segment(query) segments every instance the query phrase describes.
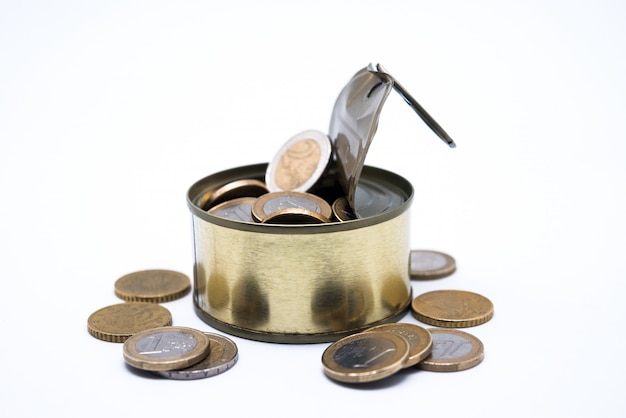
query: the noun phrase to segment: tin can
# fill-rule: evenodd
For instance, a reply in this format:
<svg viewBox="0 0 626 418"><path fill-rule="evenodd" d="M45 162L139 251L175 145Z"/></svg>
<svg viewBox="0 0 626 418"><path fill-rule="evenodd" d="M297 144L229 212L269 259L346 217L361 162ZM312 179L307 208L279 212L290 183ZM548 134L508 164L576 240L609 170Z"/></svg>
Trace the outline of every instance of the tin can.
<svg viewBox="0 0 626 418"><path fill-rule="evenodd" d="M197 315L216 329L238 336L261 341L287 343L310 343L331 341L372 326L400 319L409 307L412 297L408 266L410 250L409 239L410 223L409 210L413 197L413 188L407 180L392 172L368 166L363 168L359 184L366 188L381 191L401 203L378 215L344 222L302 225L274 225L235 221L212 215L199 206L203 197L227 183L242 179L263 179L268 164L257 164L219 172L200 180L189 188L187 199L193 222L194 263L194 304Z"/></svg>

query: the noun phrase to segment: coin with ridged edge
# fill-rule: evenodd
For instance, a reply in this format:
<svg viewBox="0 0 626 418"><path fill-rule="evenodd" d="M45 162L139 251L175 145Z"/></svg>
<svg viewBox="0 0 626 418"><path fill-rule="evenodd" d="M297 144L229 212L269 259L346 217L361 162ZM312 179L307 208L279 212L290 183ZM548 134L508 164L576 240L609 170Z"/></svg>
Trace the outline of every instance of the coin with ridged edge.
<svg viewBox="0 0 626 418"><path fill-rule="evenodd" d="M458 330L450 329L431 328L427 330L431 333L433 341L433 347L431 355L416 366L424 370L440 372L448 372L465 370L473 367L481 363L484 357L484 347L482 342L476 337L466 332Z"/></svg>
<svg viewBox="0 0 626 418"><path fill-rule="evenodd" d="M409 343L410 350L408 358L404 368L414 366L430 355L432 348L432 338L430 333L426 329L415 324L407 323L389 323L372 327L364 331L365 332L380 331L393 333L406 338Z"/></svg>
<svg viewBox="0 0 626 418"><path fill-rule="evenodd" d="M236 221L247 222L254 222L252 215L252 206L256 200L256 198L250 197L242 197L223 202L212 207L208 212L216 216Z"/></svg>
<svg viewBox="0 0 626 418"><path fill-rule="evenodd" d="M166 302L178 299L184 296L190 291L191 285L189 277L182 273L169 270L144 270L131 273L121 277L114 283L114 292L120 298L126 301L159 303Z"/></svg>
<svg viewBox="0 0 626 418"><path fill-rule="evenodd" d="M197 363L209 355L210 345L209 338L203 333L192 328L168 326L143 331L133 335L125 341L123 348L124 358L129 365L139 369L151 371L163 371L181 369Z"/></svg>
<svg viewBox="0 0 626 418"><path fill-rule="evenodd" d="M258 197L268 192L267 186L262 181L254 179L243 179L230 182L220 187L216 190L207 193L201 197L197 205L205 210L207 210L216 205L229 200L244 197Z"/></svg>
<svg viewBox="0 0 626 418"><path fill-rule="evenodd" d="M221 335L205 332L204 334L208 337L210 346L209 355L197 363L189 367L178 370L162 371L155 371L154 373L170 379L179 380L192 380L212 377L225 372L233 367L238 360L238 349L236 344L230 339Z"/></svg>
<svg viewBox="0 0 626 418"><path fill-rule="evenodd" d="M169 310L157 304L141 302L128 302L107 306L96 311L90 315L87 322L88 326L88 332L94 337L104 341L122 343L136 333L148 329L171 325L172 321L172 317Z"/></svg>
<svg viewBox="0 0 626 418"><path fill-rule="evenodd" d="M321 214L326 219L330 219L332 215L332 210L330 205L323 199L315 195L308 193L288 191L282 192L272 192L259 197L252 207L252 213L253 219L258 222L263 222L263 220L277 211L285 209L304 209Z"/></svg>
<svg viewBox="0 0 626 418"><path fill-rule="evenodd" d="M411 250L410 255L409 274L412 279L421 279L425 280L442 278L451 275L456 269L456 262L454 258L449 255L442 252L429 250Z"/></svg>
<svg viewBox="0 0 626 418"><path fill-rule="evenodd" d="M409 356L410 348L408 340L400 335L382 331L372 331L349 335L339 340L330 345L323 353L322 362L325 374L333 380L346 383L363 383L375 381L391 376L404 367Z"/></svg>
<svg viewBox="0 0 626 418"><path fill-rule="evenodd" d="M493 317L494 309L492 302L487 298L479 294L467 291L459 290L437 290L424 293L414 298L411 305L411 310L414 317L420 321L427 324L447 328L460 328L476 326L484 323L488 321Z"/></svg>
<svg viewBox="0 0 626 418"><path fill-rule="evenodd" d="M319 213L305 209L299 208L284 208L276 211L265 217L262 221L262 223L269 224L313 224L328 223L331 221Z"/></svg>

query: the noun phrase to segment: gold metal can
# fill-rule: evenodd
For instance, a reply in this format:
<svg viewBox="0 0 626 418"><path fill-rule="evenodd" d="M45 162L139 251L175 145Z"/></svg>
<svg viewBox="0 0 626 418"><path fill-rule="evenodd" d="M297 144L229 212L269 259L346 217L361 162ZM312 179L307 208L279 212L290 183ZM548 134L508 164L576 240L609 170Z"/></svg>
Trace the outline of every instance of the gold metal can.
<svg viewBox="0 0 626 418"><path fill-rule="evenodd" d="M242 222L216 216L202 209L200 203L207 194L230 182L242 179L263 179L268 164L256 164L219 172L200 180L190 187L187 196L188 205L192 214L194 251L194 304L197 315L214 328L233 335L260 341L287 343L305 343L328 342L379 324L396 321L406 313L412 299L408 265L410 250L410 207L413 197L413 187L403 177L388 171L368 166L364 167L359 184L371 189L382 190L400 203L376 215L342 222L300 225L283 225Z"/></svg>

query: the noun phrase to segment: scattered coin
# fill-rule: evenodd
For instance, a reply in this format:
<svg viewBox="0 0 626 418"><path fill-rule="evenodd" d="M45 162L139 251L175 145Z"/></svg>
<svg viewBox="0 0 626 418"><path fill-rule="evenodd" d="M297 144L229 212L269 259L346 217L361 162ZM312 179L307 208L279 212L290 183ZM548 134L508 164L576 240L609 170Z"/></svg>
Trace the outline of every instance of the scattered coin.
<svg viewBox="0 0 626 418"><path fill-rule="evenodd" d="M192 328L168 326L143 331L135 334L126 340L123 347L123 355L128 364L138 369L153 371L161 371L174 370L190 366L199 362L209 354L210 347L209 338L203 333Z"/></svg>
<svg viewBox="0 0 626 418"><path fill-rule="evenodd" d="M319 213L305 209L299 208L286 208L275 211L268 215L263 219L263 223L268 224L313 224L328 223L331 221Z"/></svg>
<svg viewBox="0 0 626 418"><path fill-rule="evenodd" d="M306 192L315 184L325 171L332 155L332 145L329 136L317 130L307 130L294 136L283 145L273 159L268 165L265 178L269 191L273 192L284 191L291 191Z"/></svg>
<svg viewBox="0 0 626 418"><path fill-rule="evenodd" d="M283 192L272 192L259 197L252 207L252 215L256 222L262 222L269 216L278 210L295 208L304 209L321 214L325 219L330 219L332 215L332 210L330 206L326 201L315 195L308 193L287 191Z"/></svg>
<svg viewBox="0 0 626 418"><path fill-rule="evenodd" d="M183 297L190 291L191 285L189 277L182 273L169 270L144 270L131 273L121 277L114 283L114 291L117 296L125 301L161 303L171 301Z"/></svg>
<svg viewBox="0 0 626 418"><path fill-rule="evenodd" d="M241 179L229 183L212 192L209 192L200 199L198 206L206 210L220 203L230 200L242 197L258 197L268 192L267 186L261 181L254 179Z"/></svg>
<svg viewBox="0 0 626 418"><path fill-rule="evenodd" d="M481 341L476 337L466 332L450 329L433 329L427 330L431 333L433 341L433 348L430 356L417 365L424 370L441 372L458 371L469 369L479 364L484 359L484 347Z"/></svg>
<svg viewBox="0 0 626 418"><path fill-rule="evenodd" d="M102 308L91 314L88 319L88 332L94 337L104 341L121 343L126 341L129 337L138 332L148 329L171 325L172 321L172 317L169 310L157 304L152 303L134 302L129 302L112 305Z"/></svg>
<svg viewBox="0 0 626 418"><path fill-rule="evenodd" d="M335 200L331 206L334 218L341 222L357 219L357 217L349 206L347 199L344 197L340 197Z"/></svg>
<svg viewBox="0 0 626 418"><path fill-rule="evenodd" d="M409 273L412 279L433 279L442 278L451 275L456 269L456 263L454 258L447 254L438 251L422 250L412 250L410 253L410 269Z"/></svg>
<svg viewBox="0 0 626 418"><path fill-rule="evenodd" d="M208 337L210 346L209 355L197 363L189 367L178 370L164 371L153 372L167 378L177 380L191 380L211 377L223 373L233 367L236 363L238 359L238 350L236 344L227 337L207 332L203 333Z"/></svg>
<svg viewBox="0 0 626 418"><path fill-rule="evenodd" d="M471 292L459 290L438 290L422 294L413 299L411 306L412 313L416 319L427 324L447 328L459 328L470 327L482 324L488 321L493 317L494 309L492 302L487 298L481 295Z"/></svg>
<svg viewBox="0 0 626 418"><path fill-rule="evenodd" d="M417 325L409 323L390 323L376 326L370 328L365 331L366 332L378 331L389 332L402 336L408 341L410 349L409 356L404 368L416 365L430 355L432 348L432 338L430 332L423 328Z"/></svg>
<svg viewBox="0 0 626 418"><path fill-rule="evenodd" d="M254 222L252 215L252 206L257 199L253 197L242 197L223 202L209 209L208 212L217 216L237 221L250 222Z"/></svg>
<svg viewBox="0 0 626 418"><path fill-rule="evenodd" d="M325 374L336 381L351 383L362 383L376 381L392 375L404 367L408 359L410 350L408 341L402 336L388 332L373 331L355 334L342 338L329 346L323 353L322 362Z"/></svg>

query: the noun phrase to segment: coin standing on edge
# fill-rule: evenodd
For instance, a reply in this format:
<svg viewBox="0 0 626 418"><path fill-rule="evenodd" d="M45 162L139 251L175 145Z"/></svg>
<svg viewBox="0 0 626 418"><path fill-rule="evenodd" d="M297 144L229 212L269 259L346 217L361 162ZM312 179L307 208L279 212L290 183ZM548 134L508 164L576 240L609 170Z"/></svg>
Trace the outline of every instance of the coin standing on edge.
<svg viewBox="0 0 626 418"><path fill-rule="evenodd" d="M332 153L332 144L328 135L316 130L308 130L299 133L292 137L283 145L267 167L265 181L270 192L291 191L306 192L317 182L324 173L331 159Z"/></svg>
<svg viewBox="0 0 626 418"><path fill-rule="evenodd" d="M452 329L437 329L433 328L427 330L431 333L433 341L433 348L430 356L418 364L417 367L429 371L444 372L459 371L471 368L479 364L484 359L484 347L482 342L476 337L466 332Z"/></svg>
<svg viewBox="0 0 626 418"><path fill-rule="evenodd" d="M227 337L216 334L204 332L209 339L210 343L209 355L199 362L189 367L177 370L163 371L155 371L154 373L170 379L179 380L193 380L211 377L225 372L233 367L238 360L238 349L235 343Z"/></svg>
<svg viewBox="0 0 626 418"><path fill-rule="evenodd" d="M446 277L452 274L456 269L456 262L454 258L447 254L441 252L428 250L412 250L410 253L409 274L412 279L436 279Z"/></svg>
<svg viewBox="0 0 626 418"><path fill-rule="evenodd" d="M427 324L447 328L460 328L476 326L484 323L488 321L493 317L494 309L492 302L487 298L479 294L467 291L457 290L437 290L422 294L414 298L411 304L411 310L414 317L420 321Z"/></svg>
<svg viewBox="0 0 626 418"><path fill-rule="evenodd" d="M409 356L404 367L414 366L430 355L432 348L432 340L431 333L424 328L414 324L408 323L389 323L372 327L364 331L365 332L380 331L393 333L402 336L408 341L410 349Z"/></svg>
<svg viewBox="0 0 626 418"><path fill-rule="evenodd" d="M330 219L332 215L332 210L329 204L321 198L313 194L300 192L287 191L283 192L272 192L259 197L252 207L252 215L256 222L263 222L267 217L280 210L287 209L303 209L318 213L326 219Z"/></svg>
<svg viewBox="0 0 626 418"><path fill-rule="evenodd" d="M338 197L333 203L331 207L333 212L334 218L341 222L357 219L357 217L349 206L347 199L344 197Z"/></svg>
<svg viewBox="0 0 626 418"><path fill-rule="evenodd" d="M216 190L208 193L203 196L198 203L199 207L205 210L207 210L216 205L226 201L242 197L258 197L268 192L266 184L259 180L253 179L242 179L233 181L222 186Z"/></svg>
<svg viewBox="0 0 626 418"><path fill-rule="evenodd" d="M355 334L345 337L331 344L324 352L322 356L322 363L325 374L333 380L349 383L364 383L379 380L392 375L404 367L408 359L410 350L409 343L404 337L388 332L376 331Z"/></svg>
<svg viewBox="0 0 626 418"><path fill-rule="evenodd" d="M128 302L108 306L100 309L91 314L88 319L88 332L94 337L104 341L122 343L134 334L143 330L171 325L172 321L172 317L169 310L157 304L141 302Z"/></svg>
<svg viewBox="0 0 626 418"><path fill-rule="evenodd" d="M252 206L257 199L253 197L242 197L223 202L214 206L208 210L208 213L224 218L236 221L249 222L254 222L252 215Z"/></svg>
<svg viewBox="0 0 626 418"><path fill-rule="evenodd" d="M123 355L128 364L139 369L153 371L161 371L174 370L190 366L199 362L209 354L210 346L209 338L203 333L192 328L168 326L143 331L135 334L126 340L123 347Z"/></svg>
<svg viewBox="0 0 626 418"><path fill-rule="evenodd" d="M136 302L142 302L161 303L176 300L186 295L192 286L189 277L182 273L169 270L144 270L131 273L121 277L114 283L114 291L117 296L125 301Z"/></svg>

